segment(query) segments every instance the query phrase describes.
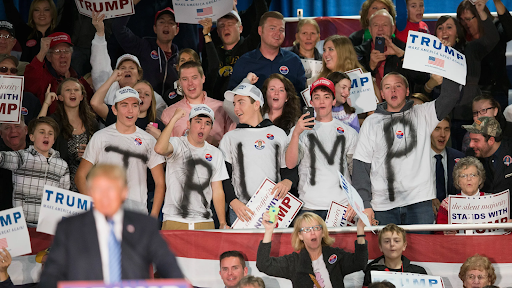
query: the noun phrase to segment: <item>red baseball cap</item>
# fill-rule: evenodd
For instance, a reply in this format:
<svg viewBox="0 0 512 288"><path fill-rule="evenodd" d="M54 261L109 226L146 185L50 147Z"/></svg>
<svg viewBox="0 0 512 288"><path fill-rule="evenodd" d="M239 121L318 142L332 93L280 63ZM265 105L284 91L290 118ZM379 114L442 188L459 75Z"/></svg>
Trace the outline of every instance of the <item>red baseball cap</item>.
<svg viewBox="0 0 512 288"><path fill-rule="evenodd" d="M48 37L52 38L52 40L50 44L50 48L52 48L57 45L61 43L66 43L70 45L71 46L73 46L71 39L69 35L63 32L57 32L49 35Z"/></svg>
<svg viewBox="0 0 512 288"><path fill-rule="evenodd" d="M335 95L335 86L332 81L322 77L312 83L310 91L311 94L317 87L323 86L326 87Z"/></svg>
<svg viewBox="0 0 512 288"><path fill-rule="evenodd" d="M174 10L169 7L167 7L161 10L156 13L154 21L154 25L156 25L157 19L162 15L167 14L172 15L172 16L175 22L175 15Z"/></svg>

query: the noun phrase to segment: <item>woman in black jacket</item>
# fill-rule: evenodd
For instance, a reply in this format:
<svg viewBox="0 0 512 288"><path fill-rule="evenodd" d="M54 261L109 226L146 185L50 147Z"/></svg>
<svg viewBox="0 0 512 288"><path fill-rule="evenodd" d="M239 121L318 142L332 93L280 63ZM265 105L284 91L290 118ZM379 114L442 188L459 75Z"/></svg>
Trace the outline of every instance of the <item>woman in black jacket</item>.
<svg viewBox="0 0 512 288"><path fill-rule="evenodd" d="M270 218L268 210L263 216L263 224L265 228L264 237L258 248L256 267L266 275L290 279L294 288L303 287L344 287L343 279L345 275L365 269L368 259L368 251L364 231L364 224L360 219L357 226L357 242L355 246L355 253L346 252L342 249L330 246L335 242L333 238L329 237L325 222L316 214L309 212L302 214L296 218L292 238L292 247L298 251L281 257L270 257L271 241L275 223L269 223Z"/></svg>

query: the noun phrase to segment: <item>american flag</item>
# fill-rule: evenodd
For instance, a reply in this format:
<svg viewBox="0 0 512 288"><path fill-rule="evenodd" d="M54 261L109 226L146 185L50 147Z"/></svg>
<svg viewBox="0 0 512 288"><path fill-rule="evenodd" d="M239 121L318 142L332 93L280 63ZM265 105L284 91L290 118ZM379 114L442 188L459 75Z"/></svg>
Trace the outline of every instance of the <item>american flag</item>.
<svg viewBox="0 0 512 288"><path fill-rule="evenodd" d="M437 66L443 68L444 68L444 60L442 60L442 59L431 56L429 56L428 64L433 64L431 65Z"/></svg>
<svg viewBox="0 0 512 288"><path fill-rule="evenodd" d="M197 9L197 16L205 16L213 14L213 9L211 5L210 7L202 8L201 9Z"/></svg>
<svg viewBox="0 0 512 288"><path fill-rule="evenodd" d="M8 247L7 240L6 238L1 238L0 241L0 249L5 248L7 248Z"/></svg>

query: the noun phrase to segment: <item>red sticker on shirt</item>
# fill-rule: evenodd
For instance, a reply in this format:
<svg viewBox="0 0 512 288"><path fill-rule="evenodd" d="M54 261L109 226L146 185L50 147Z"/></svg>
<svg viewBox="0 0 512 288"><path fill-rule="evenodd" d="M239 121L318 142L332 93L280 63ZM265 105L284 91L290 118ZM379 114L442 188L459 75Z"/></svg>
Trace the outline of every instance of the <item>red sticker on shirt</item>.
<svg viewBox="0 0 512 288"><path fill-rule="evenodd" d="M212 161L212 155L208 154L206 154L205 157L206 160L210 162Z"/></svg>
<svg viewBox="0 0 512 288"><path fill-rule="evenodd" d="M28 40L26 43L26 46L29 47L34 47L37 43L37 41L33 39L30 39L32 40Z"/></svg>
<svg viewBox="0 0 512 288"><path fill-rule="evenodd" d="M135 138L135 144L138 146L142 145L142 140L139 138Z"/></svg>
<svg viewBox="0 0 512 288"><path fill-rule="evenodd" d="M337 127L337 130L338 134L344 134L345 131L344 130L342 127Z"/></svg>

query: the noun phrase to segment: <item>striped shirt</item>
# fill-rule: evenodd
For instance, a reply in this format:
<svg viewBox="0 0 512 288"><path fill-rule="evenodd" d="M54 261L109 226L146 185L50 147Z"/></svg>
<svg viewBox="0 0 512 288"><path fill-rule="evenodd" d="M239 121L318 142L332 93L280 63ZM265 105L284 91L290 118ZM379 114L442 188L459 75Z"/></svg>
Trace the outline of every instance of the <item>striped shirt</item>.
<svg viewBox="0 0 512 288"><path fill-rule="evenodd" d="M0 152L0 167L9 170L13 171L13 182L14 186L13 207L22 206L27 224L37 225L42 198L44 185L49 185L65 189L69 189L70 185L70 176L67 163L61 158L59 152L51 148L49 152L51 157L47 158L35 150L32 145L24 150L5 152Z"/></svg>

